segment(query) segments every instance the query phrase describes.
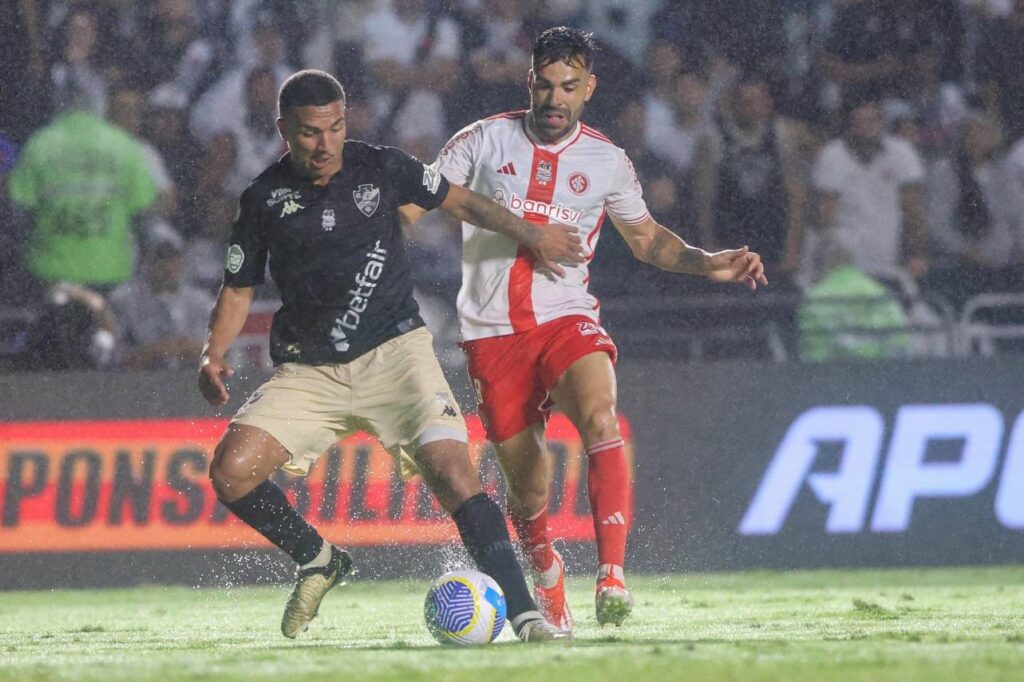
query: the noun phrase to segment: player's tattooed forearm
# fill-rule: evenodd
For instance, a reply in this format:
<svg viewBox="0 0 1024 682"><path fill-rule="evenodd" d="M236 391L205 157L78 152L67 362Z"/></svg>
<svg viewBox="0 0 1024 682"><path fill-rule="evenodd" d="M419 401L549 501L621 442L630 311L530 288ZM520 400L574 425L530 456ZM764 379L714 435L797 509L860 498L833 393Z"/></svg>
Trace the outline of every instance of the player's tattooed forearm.
<svg viewBox="0 0 1024 682"><path fill-rule="evenodd" d="M699 251L683 245L683 249L677 256L674 270L689 273L699 273L702 262L703 254Z"/></svg>
<svg viewBox="0 0 1024 682"><path fill-rule="evenodd" d="M680 239L668 231L660 230L654 237L644 254L644 260L662 269L675 272L690 273L700 272L702 255L700 251L689 247Z"/></svg>
<svg viewBox="0 0 1024 682"><path fill-rule="evenodd" d="M655 235L653 240L647 248L644 254L644 259L648 262L660 267L664 267L662 260L663 253L670 242L672 238L665 231L659 230Z"/></svg>

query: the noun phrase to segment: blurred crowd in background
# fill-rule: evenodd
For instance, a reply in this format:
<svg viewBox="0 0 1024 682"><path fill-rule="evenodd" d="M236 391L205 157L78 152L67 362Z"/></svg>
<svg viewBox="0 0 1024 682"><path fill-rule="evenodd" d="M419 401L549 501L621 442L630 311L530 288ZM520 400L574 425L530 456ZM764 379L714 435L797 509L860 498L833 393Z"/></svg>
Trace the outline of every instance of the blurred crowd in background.
<svg viewBox="0 0 1024 682"><path fill-rule="evenodd" d="M841 323L890 331L915 319L915 296L927 297L955 315L972 296L1024 288L1024 0L150 0L10 0L0 12L0 311L0 353L8 368L173 367L194 364L204 336L206 317L220 283L227 237L242 188L285 150L275 127L277 88L298 68L322 68L337 75L348 91L348 137L395 146L429 162L452 133L480 117L526 107L531 42L542 29L563 23L593 30L601 49L595 61L599 87L583 118L625 148L638 170L652 214L688 241L710 249L748 244L765 256L773 294L786 302L771 309L786 344L803 358L897 355L914 351L898 333L867 339L823 332ZM663 273L635 262L613 230L604 230L591 284L606 306L638 296L674 300L672 314L699 325L709 306L686 306L723 293L698 279ZM459 275L459 226L434 213L408 235L427 316L451 327ZM658 313L636 323L656 331L667 317ZM758 304L737 287L728 294Z"/></svg>

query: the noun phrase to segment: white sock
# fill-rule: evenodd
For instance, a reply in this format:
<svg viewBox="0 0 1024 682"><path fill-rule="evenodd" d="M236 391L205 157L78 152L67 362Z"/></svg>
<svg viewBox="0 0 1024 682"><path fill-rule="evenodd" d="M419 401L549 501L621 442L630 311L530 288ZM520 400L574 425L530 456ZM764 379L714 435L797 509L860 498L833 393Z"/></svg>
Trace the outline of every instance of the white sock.
<svg viewBox="0 0 1024 682"><path fill-rule="evenodd" d="M557 558L552 561L552 565L548 569L541 571L534 571L534 579L536 584L543 588L551 588L555 587L561 574L561 567Z"/></svg>
<svg viewBox="0 0 1024 682"><path fill-rule="evenodd" d="M309 562L300 566L300 570L305 570L311 568L318 568L327 566L329 564L332 552L331 551L331 545L325 541L323 541L321 549L315 558Z"/></svg>
<svg viewBox="0 0 1024 682"><path fill-rule="evenodd" d="M527 611L520 614L511 620L514 631L518 632L522 625L526 622L532 620L543 620L543 616L538 611L533 610Z"/></svg>

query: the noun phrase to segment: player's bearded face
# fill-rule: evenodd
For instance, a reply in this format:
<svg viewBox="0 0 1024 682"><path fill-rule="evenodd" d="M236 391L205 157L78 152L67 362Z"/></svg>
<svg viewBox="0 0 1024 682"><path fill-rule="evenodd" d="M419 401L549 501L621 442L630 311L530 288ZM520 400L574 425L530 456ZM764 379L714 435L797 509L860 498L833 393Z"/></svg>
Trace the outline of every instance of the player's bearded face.
<svg viewBox="0 0 1024 682"><path fill-rule="evenodd" d="M580 117L596 86L596 77L577 61L570 64L560 61L555 61L530 71L528 82L531 99L531 126L540 138L548 142L557 142L570 134Z"/></svg>
<svg viewBox="0 0 1024 682"><path fill-rule="evenodd" d="M342 168L342 153L346 132L344 102L338 101L327 105L295 107L288 110L278 122L279 131L287 143L293 165L298 172L315 182L319 180L325 183Z"/></svg>

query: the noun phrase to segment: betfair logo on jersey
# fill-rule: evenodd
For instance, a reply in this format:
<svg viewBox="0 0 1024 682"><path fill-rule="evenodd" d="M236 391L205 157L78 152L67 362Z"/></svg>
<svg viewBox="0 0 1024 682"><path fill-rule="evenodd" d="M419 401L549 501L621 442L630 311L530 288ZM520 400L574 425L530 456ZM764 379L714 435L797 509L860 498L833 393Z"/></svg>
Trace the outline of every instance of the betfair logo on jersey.
<svg viewBox="0 0 1024 682"><path fill-rule="evenodd" d="M306 208L292 199L288 199L283 206L280 216L282 218L296 213Z"/></svg>
<svg viewBox="0 0 1024 682"><path fill-rule="evenodd" d="M380 240L376 240L373 250L366 253L366 260L364 268L355 278L355 287L347 292L350 296L347 308L342 316L336 319L330 333L330 340L335 349L340 352L346 352L352 347L347 333L356 331L367 308L382 275L388 252L381 244Z"/></svg>

